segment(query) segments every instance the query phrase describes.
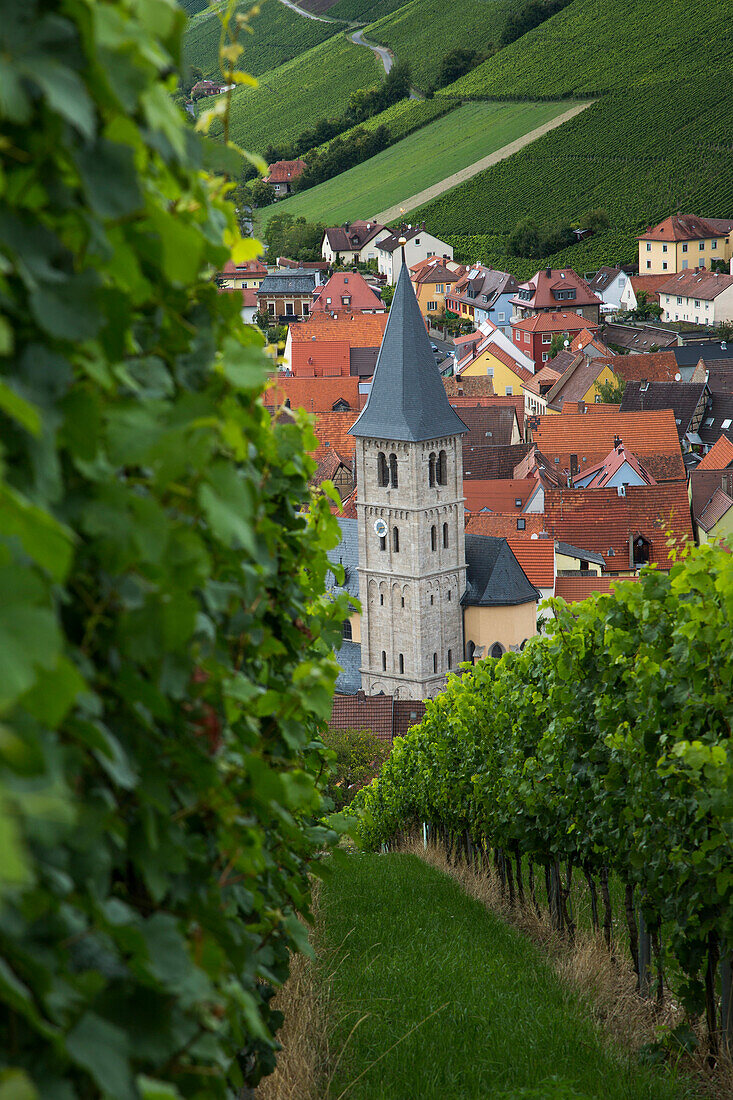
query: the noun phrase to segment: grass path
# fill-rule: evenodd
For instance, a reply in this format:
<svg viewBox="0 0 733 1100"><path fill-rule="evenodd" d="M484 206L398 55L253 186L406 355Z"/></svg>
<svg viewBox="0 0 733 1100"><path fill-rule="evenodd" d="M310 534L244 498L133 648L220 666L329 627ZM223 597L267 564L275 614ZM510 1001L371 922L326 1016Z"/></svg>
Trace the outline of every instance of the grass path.
<svg viewBox="0 0 733 1100"><path fill-rule="evenodd" d="M439 196L446 191L468 180L485 169L505 159L545 134L573 118L589 106L591 101L575 105L575 106L489 154L438 182L386 209L377 213L376 220L387 223L399 217L401 210L408 212Z"/></svg>
<svg viewBox="0 0 733 1100"><path fill-rule="evenodd" d="M329 1050L341 1053L328 1092L328 1100L461 1100L682 1100L691 1095L686 1084L662 1070L636 1065L605 1045L580 1003L560 983L540 951L463 892L452 879L413 856L351 854L324 885L320 901L323 922L320 971L331 976Z"/></svg>
<svg viewBox="0 0 733 1100"><path fill-rule="evenodd" d="M267 208L259 214L264 223L274 213L287 213L329 225L337 225L348 219L372 218L378 210L395 209L397 214L410 196L427 188L446 188L459 170L467 171L488 154L498 155L512 143L528 141L532 133L567 112L567 103L533 103L477 102L463 105L414 132L368 160L319 185Z"/></svg>

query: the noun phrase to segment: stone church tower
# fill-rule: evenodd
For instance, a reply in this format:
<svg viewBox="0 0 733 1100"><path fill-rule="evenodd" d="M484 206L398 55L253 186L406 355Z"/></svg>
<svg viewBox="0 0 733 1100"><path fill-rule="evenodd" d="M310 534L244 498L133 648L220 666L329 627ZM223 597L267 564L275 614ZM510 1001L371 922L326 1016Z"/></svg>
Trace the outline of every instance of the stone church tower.
<svg viewBox="0 0 733 1100"><path fill-rule="evenodd" d="M383 693L401 698L421 699L435 696L445 685L447 673L463 660L463 623L461 599L465 590L466 571L462 474L462 435L468 430L449 403L407 271L403 262L378 358L368 402L350 432L356 439L357 516L359 549L359 588L362 605L361 627L362 687L366 694Z"/></svg>

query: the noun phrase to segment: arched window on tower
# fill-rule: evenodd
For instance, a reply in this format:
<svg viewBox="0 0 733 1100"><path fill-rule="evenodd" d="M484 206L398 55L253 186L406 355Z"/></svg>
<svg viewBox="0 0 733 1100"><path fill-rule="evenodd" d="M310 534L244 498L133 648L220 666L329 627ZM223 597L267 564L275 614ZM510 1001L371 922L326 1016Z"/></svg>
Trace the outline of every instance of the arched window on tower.
<svg viewBox="0 0 733 1100"><path fill-rule="evenodd" d="M385 454L380 451L377 456L378 476L378 484L380 487L384 487L388 486L389 482L387 460Z"/></svg>
<svg viewBox="0 0 733 1100"><path fill-rule="evenodd" d="M399 656L399 673L404 675L404 655L400 653Z"/></svg>
<svg viewBox="0 0 733 1100"><path fill-rule="evenodd" d="M431 550L436 552L437 548L437 528L434 524L431 528Z"/></svg>
<svg viewBox="0 0 733 1100"><path fill-rule="evenodd" d="M381 536L380 539L380 551L386 551L386 536Z"/></svg>
<svg viewBox="0 0 733 1100"><path fill-rule="evenodd" d="M438 658L437 653L433 653L433 672L437 674L438 668Z"/></svg>
<svg viewBox="0 0 733 1100"><path fill-rule="evenodd" d="M449 529L448 524L446 521L443 525L443 547L448 549L449 543Z"/></svg>
<svg viewBox="0 0 733 1100"><path fill-rule="evenodd" d="M353 638L351 621L347 619L343 622L342 627L342 635L343 639L351 641Z"/></svg>
<svg viewBox="0 0 733 1100"><path fill-rule="evenodd" d="M387 664L387 660L386 651L381 651L382 671L386 671Z"/></svg>
<svg viewBox="0 0 733 1100"><path fill-rule="evenodd" d="M465 655L466 653L466 660L473 662L476 648L475 643L469 639L466 644Z"/></svg>
<svg viewBox="0 0 733 1100"><path fill-rule="evenodd" d="M497 642L492 645L490 652L490 656L493 658L498 659L502 657L505 651L503 646Z"/></svg>
<svg viewBox="0 0 733 1100"><path fill-rule="evenodd" d="M399 532L398 528L394 525L392 535L393 533L393 550L395 553L399 552Z"/></svg>
<svg viewBox="0 0 733 1100"><path fill-rule="evenodd" d="M447 485L447 456L445 451L441 450L439 453L437 463L437 481L439 485Z"/></svg>
<svg viewBox="0 0 733 1100"><path fill-rule="evenodd" d="M398 478L397 457L395 453L391 453L389 459L390 488L398 488Z"/></svg>
<svg viewBox="0 0 733 1100"><path fill-rule="evenodd" d="M432 452L429 457L429 487L434 487L436 484L436 456L435 452Z"/></svg>
<svg viewBox="0 0 733 1100"><path fill-rule="evenodd" d="M452 668L452 650L448 648L447 655L447 667L450 671Z"/></svg>

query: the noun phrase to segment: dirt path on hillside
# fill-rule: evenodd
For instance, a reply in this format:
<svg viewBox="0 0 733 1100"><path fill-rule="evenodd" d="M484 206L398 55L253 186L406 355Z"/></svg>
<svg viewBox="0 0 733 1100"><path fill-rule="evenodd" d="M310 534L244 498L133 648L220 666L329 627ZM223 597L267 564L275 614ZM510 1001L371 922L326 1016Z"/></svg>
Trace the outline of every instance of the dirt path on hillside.
<svg viewBox="0 0 733 1100"><path fill-rule="evenodd" d="M468 180L483 170L514 154L548 132L570 120L591 105L593 101L588 101L576 105L562 114L479 160L426 189L401 201L390 208L376 214L375 221L386 224L398 218L401 213L406 213L437 197L446 191Z"/></svg>
<svg viewBox="0 0 733 1100"><path fill-rule="evenodd" d="M342 21L323 17L306 10L300 7L291 0L280 0L280 2L302 16L316 21L320 21L329 23L333 23L344 22Z"/></svg>
<svg viewBox="0 0 733 1100"><path fill-rule="evenodd" d="M382 63L384 68L385 74L389 73L393 65L394 57L390 50L364 40L362 31L358 30L349 36L351 41L356 45L365 47L371 49Z"/></svg>

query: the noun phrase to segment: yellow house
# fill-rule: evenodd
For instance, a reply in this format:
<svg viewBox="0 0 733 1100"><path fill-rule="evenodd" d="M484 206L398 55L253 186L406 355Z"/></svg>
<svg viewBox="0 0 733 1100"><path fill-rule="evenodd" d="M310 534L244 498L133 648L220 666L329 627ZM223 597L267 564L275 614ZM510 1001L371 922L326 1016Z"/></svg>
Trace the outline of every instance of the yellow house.
<svg viewBox="0 0 733 1100"><path fill-rule="evenodd" d="M426 318L431 314L444 315L446 293L450 293L451 287L461 278L464 268L450 261L446 262L436 257L430 257L415 264L410 270L410 277L421 313Z"/></svg>
<svg viewBox="0 0 733 1100"><path fill-rule="evenodd" d="M539 392L539 385L530 370L516 361L503 347L496 343L490 343L471 360L462 366L459 361L457 372L461 377L490 377L493 383L494 393L498 396L515 396L524 395L526 415L531 416L547 413L547 400Z"/></svg>
<svg viewBox="0 0 733 1100"><path fill-rule="evenodd" d="M699 268L711 269L713 262L719 260L728 265L733 253L733 220L717 219L705 219L694 216L675 215L669 217L639 237L639 275L672 273Z"/></svg>
<svg viewBox="0 0 733 1100"><path fill-rule="evenodd" d="M258 290L267 273L267 266L256 259L238 265L231 261L227 261L222 270L217 277L217 281L223 289L251 289Z"/></svg>
<svg viewBox="0 0 733 1100"><path fill-rule="evenodd" d="M717 540L724 539L733 546L733 499L721 488L716 488L712 496L703 509L697 519L698 535L698 542L702 544Z"/></svg>
<svg viewBox="0 0 733 1100"><path fill-rule="evenodd" d="M552 406L561 407L566 401L593 404L601 401L600 386L605 383L618 383L618 378L607 363L600 363L597 358L591 358L579 352L575 360L546 395L548 403Z"/></svg>

